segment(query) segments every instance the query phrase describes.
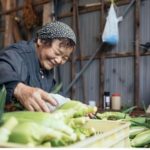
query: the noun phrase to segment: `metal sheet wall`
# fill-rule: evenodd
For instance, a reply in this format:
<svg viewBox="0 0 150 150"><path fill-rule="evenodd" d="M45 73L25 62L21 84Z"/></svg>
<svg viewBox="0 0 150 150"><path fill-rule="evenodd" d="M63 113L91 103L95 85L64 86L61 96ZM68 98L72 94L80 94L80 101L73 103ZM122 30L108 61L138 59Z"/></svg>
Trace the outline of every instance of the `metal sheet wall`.
<svg viewBox="0 0 150 150"><path fill-rule="evenodd" d="M113 59L107 58L105 61L105 90L111 92L111 93L115 92L119 92L122 97L122 105L133 105L134 94L134 62L132 56L128 58L111 58ZM100 11L96 11L85 14L80 15L80 20L81 42L83 50L83 56L90 56L95 51L99 44L100 34ZM133 6L120 24L119 22L119 36L120 36L118 45L111 52L125 52L134 50L134 8ZM102 85L99 85L99 66L100 68L99 60L94 60L87 70L85 71L84 76L86 83L85 88L87 95L87 101L94 100L98 103L99 99L99 87ZM149 81L150 71L149 67L150 63L150 56L142 56L140 60L141 73L140 76L140 89L141 101L142 99L147 106L150 102L149 103L150 94L149 90L150 88L150 79ZM150 41L150 0L142 0L141 7L141 38L141 43L145 43ZM65 89L71 81L71 69L70 62L67 62L66 64L60 67L60 72L63 83L63 89ZM58 0L58 15L62 13L66 13L70 11L72 7L72 1L67 0L65 3L61 0ZM81 80L79 79L76 85L76 93L74 98L78 99L82 99L83 97L82 91ZM98 0L80 0L79 5L91 4L97 2L101 2ZM125 6L118 7L118 16L123 14L128 5L123 5ZM72 26L72 17L68 17L60 20ZM76 64L77 72L81 71L80 70L78 61ZM23 5L23 0L18 0L19 5ZM82 63L87 64L87 60Z"/></svg>
<svg viewBox="0 0 150 150"><path fill-rule="evenodd" d="M149 105L150 105L150 67L149 69L150 63L150 56L142 56L140 60L140 78L141 94L140 92L141 100L141 105L145 104L146 106ZM148 0L144 0L142 1L141 10L141 31L140 29L141 33L140 32L141 39L141 43L145 44L146 42L150 42L150 8L149 10L150 6L150 1Z"/></svg>
<svg viewBox="0 0 150 150"><path fill-rule="evenodd" d="M111 93L115 92L119 92L122 97L122 104L125 106L129 106L133 105L134 95L134 59L131 57L125 58L106 58L105 63L105 91L110 91ZM81 42L83 50L83 56L91 56L98 46L100 42L99 43L100 35L100 11L92 12L80 15L80 22ZM120 24L119 22L119 36L120 36L118 45L111 52L125 52L134 50L134 8L133 6ZM100 65L99 60L94 60L89 67L84 73L84 77L86 82L85 86L85 90L87 94L87 101L94 100L98 103L99 99L99 87L102 85L99 85L99 69ZM149 67L150 63L150 56L142 56L140 60L140 68L141 66L140 75L140 89L141 101L143 100L146 105L150 104L150 91L149 93L150 86L150 79L149 81L150 71ZM150 0L142 0L141 7L141 35L140 33L141 39L141 43L145 43L150 41ZM69 61L66 64L60 67L60 72L63 83L63 90L68 86L71 81L71 66ZM60 0L58 3L59 4L58 9L59 10L58 14L65 13L69 12L72 7L72 2L68 1L65 3ZM81 80L79 79L76 84L75 99L83 99ZM95 2L99 2L99 0L80 0L80 5L90 4ZM118 16L123 14L128 5L123 5L125 6L118 7ZM68 17L60 20L72 26L72 17ZM78 73L81 68L79 68L79 62L76 62L76 69ZM83 61L84 65L88 62L87 61Z"/></svg>

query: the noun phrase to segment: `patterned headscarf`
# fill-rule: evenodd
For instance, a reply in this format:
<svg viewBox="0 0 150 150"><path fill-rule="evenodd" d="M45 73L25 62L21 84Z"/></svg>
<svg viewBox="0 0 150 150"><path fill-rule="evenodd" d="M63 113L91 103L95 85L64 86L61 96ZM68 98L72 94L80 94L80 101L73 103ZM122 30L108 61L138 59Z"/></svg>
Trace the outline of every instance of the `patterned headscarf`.
<svg viewBox="0 0 150 150"><path fill-rule="evenodd" d="M37 34L40 39L47 39L62 38L67 38L71 39L76 45L76 37L74 32L67 24L57 21L49 23L44 26L39 30L38 30Z"/></svg>

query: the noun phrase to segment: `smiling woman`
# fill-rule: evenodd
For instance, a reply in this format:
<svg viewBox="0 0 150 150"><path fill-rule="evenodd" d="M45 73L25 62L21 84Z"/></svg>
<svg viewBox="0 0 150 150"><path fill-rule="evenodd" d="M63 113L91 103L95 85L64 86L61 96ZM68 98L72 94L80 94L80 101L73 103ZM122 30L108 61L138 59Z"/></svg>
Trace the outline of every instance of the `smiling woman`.
<svg viewBox="0 0 150 150"><path fill-rule="evenodd" d="M8 47L3 51L1 51L0 56L0 84L5 84L7 92L7 97L6 99L7 103L13 103L13 98L17 99L19 103L23 106L28 110L33 111L39 111L50 112L50 111L46 103L50 103L52 105L56 106L57 104L56 100L49 96L49 92L50 93L55 84L53 69L55 67L58 65L64 64L68 59L71 54L75 48L76 42L76 37L72 29L68 25L61 22L56 21L47 24L40 29L37 33L35 39L30 41L22 41L14 44Z"/></svg>
<svg viewBox="0 0 150 150"><path fill-rule="evenodd" d="M36 47L38 57L42 68L49 70L53 68L58 65L63 64L66 62L74 49L74 44L71 40L67 39L54 39L45 42L44 40L38 39L37 42L37 49Z"/></svg>

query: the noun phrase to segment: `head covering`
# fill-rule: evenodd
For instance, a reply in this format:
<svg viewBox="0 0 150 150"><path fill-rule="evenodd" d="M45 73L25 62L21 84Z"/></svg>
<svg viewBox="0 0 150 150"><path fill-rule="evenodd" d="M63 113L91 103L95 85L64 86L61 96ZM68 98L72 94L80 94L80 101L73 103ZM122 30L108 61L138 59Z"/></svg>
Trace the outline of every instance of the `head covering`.
<svg viewBox="0 0 150 150"><path fill-rule="evenodd" d="M40 39L47 39L62 38L67 38L71 39L76 45L76 37L74 32L67 24L57 21L49 23L44 26L39 30L38 30L37 34Z"/></svg>

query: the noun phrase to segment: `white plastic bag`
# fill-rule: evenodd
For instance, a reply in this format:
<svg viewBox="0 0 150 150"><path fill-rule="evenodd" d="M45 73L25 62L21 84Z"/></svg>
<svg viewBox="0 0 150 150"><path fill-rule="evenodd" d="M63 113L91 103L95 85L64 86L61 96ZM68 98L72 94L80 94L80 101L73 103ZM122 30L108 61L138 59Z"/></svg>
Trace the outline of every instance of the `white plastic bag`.
<svg viewBox="0 0 150 150"><path fill-rule="evenodd" d="M104 29L104 31L102 37L102 41L110 44L115 45L118 43L119 39L118 23L118 19L115 11L114 4L115 3L111 3L111 4L108 14L106 22Z"/></svg>
<svg viewBox="0 0 150 150"><path fill-rule="evenodd" d="M54 106L47 102L46 103L51 113L52 112L56 110L56 109L65 103L71 100L70 99L70 98L62 96L58 94L49 93L50 97L54 98L58 103L58 105L56 106Z"/></svg>

